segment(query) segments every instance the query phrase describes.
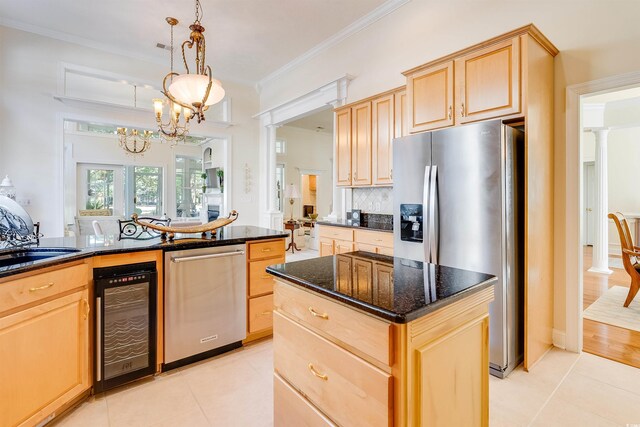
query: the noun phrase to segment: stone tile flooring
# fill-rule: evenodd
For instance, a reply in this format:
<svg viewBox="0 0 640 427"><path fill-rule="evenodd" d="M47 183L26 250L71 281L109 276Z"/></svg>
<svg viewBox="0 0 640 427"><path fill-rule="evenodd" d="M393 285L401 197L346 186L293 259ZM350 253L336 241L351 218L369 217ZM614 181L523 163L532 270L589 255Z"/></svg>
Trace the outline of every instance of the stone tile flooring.
<svg viewBox="0 0 640 427"><path fill-rule="evenodd" d="M96 396L60 420L56 425L67 427L77 426L196 427L202 426L251 427L271 426L273 414L272 341L267 339L240 349ZM518 367L505 381L490 377L490 426L607 426L640 424L640 370L586 353L580 355L553 348L528 374Z"/></svg>

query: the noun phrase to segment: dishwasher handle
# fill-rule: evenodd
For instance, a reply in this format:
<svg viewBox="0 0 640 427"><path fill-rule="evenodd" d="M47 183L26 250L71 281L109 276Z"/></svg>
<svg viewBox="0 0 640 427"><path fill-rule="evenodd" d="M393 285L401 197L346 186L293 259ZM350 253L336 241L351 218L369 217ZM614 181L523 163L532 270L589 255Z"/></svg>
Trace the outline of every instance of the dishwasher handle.
<svg viewBox="0 0 640 427"><path fill-rule="evenodd" d="M246 251L234 251L232 252L227 252L211 254L198 255L194 256L178 257L172 257L170 262L176 263L192 261L214 258L228 257L233 256L244 255Z"/></svg>

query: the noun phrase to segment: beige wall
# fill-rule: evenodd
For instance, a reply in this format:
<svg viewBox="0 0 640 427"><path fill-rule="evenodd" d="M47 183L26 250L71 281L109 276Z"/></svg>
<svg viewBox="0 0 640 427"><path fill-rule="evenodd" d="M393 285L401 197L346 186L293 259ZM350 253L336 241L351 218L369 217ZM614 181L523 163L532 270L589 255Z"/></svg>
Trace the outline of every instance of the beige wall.
<svg viewBox="0 0 640 427"><path fill-rule="evenodd" d="M77 108L54 100L53 95L62 94L58 79L60 63L68 63L106 71L160 84L167 71L167 66L105 52L5 27L0 26L0 128L2 132L0 139L0 174L10 174L20 198L32 200L27 210L34 220L41 222L41 231L48 237L62 236L64 230L62 187L62 158L63 154L62 117L89 118L99 122L149 128L156 126L152 112L109 110L93 108ZM259 100L253 87L222 81L232 101L232 120L235 125L227 129L217 128L206 122L190 127L193 135L213 136L220 135L233 137L233 166L243 174L245 162L256 172L258 168L257 143L258 122L250 117L258 111ZM233 190L233 208L240 212L239 223L258 224L257 189L246 195L240 179L236 179Z"/></svg>
<svg viewBox="0 0 640 427"><path fill-rule="evenodd" d="M262 110L275 106L308 92L346 73L356 76L349 86L348 98L349 102L404 84L402 71L532 22L556 45L560 52L555 61L555 213L555 294L554 327L561 332L565 331L566 312L564 254L566 249L565 224L576 218L566 218L565 209L566 188L564 179L566 171L565 140L565 92L567 86L640 69L640 55L636 54L640 31L637 19L640 14L640 2L633 0L606 1L600 0L545 0L495 1L457 0L443 1L413 0L395 12L274 80L263 83L260 100Z"/></svg>

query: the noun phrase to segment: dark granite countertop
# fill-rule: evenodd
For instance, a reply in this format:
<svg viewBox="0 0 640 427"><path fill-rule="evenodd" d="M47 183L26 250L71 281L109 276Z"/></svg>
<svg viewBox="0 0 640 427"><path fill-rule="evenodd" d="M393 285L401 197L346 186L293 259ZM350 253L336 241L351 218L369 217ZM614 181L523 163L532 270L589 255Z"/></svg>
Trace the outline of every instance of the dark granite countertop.
<svg viewBox="0 0 640 427"><path fill-rule="evenodd" d="M267 272L328 297L367 312L379 318L397 323L407 323L490 286L496 282L496 277L486 274L365 252L353 252L349 253L269 266ZM387 286L369 284L365 292L361 282L355 295L355 286L351 286L351 271L354 262L371 263L371 283L378 272L382 274L392 274L393 279L392 290ZM346 274L340 274L342 269L348 269Z"/></svg>
<svg viewBox="0 0 640 427"><path fill-rule="evenodd" d="M392 225L391 223L389 228L382 228L382 224L377 227L363 225L359 226L355 226L347 224L346 220L329 221L325 220L320 220L315 222L318 225L322 225L343 227L350 228L367 230L384 232L393 233Z"/></svg>
<svg viewBox="0 0 640 427"><path fill-rule="evenodd" d="M227 226L217 230L215 239L196 237L199 235L191 235L187 238L177 238L172 242L162 242L159 237L151 240L118 240L117 236L107 236L101 237L93 235L55 238L41 238L38 245L31 245L27 247L0 249L0 258L9 255L14 252L19 252L34 248L73 248L79 251L52 258L33 261L4 267L0 266L0 278L12 275L55 265L92 256L151 250L161 250L166 251L192 249L245 243L249 241L288 237L288 233L252 226Z"/></svg>

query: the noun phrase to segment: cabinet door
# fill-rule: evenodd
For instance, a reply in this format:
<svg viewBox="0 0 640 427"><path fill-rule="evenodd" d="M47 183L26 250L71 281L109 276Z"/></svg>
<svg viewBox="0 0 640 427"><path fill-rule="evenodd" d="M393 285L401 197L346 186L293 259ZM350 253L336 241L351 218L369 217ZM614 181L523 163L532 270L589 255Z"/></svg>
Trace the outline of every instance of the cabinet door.
<svg viewBox="0 0 640 427"><path fill-rule="evenodd" d="M456 60L455 68L456 78L456 97L457 123L464 123L512 114L520 112L520 43L519 38L515 37L469 54Z"/></svg>
<svg viewBox="0 0 640 427"><path fill-rule="evenodd" d="M351 184L354 186L369 186L372 182L372 173L371 169L372 159L372 149L371 102L365 102L352 107L352 120L352 177Z"/></svg>
<svg viewBox="0 0 640 427"><path fill-rule="evenodd" d="M337 256L336 259L336 265L337 265L335 273L338 292L348 295L352 295L352 258L344 256Z"/></svg>
<svg viewBox="0 0 640 427"><path fill-rule="evenodd" d="M453 125L454 121L453 113L454 103L453 99L454 93L454 64L452 60L423 70L407 76L407 110L409 121L409 132L415 133Z"/></svg>
<svg viewBox="0 0 640 427"><path fill-rule="evenodd" d="M394 93L394 138L398 138L409 134L408 128L407 111L407 91L405 90Z"/></svg>
<svg viewBox="0 0 640 427"><path fill-rule="evenodd" d="M373 262L355 258L353 265L353 296L358 299L371 303L373 302Z"/></svg>
<svg viewBox="0 0 640 427"><path fill-rule="evenodd" d="M393 267L385 264L375 263L373 273L373 304L375 304L390 307L393 305Z"/></svg>
<svg viewBox="0 0 640 427"><path fill-rule="evenodd" d="M320 239L319 244L320 254L321 258L323 256L334 255L334 243L332 239L326 239L322 238L324 239Z"/></svg>
<svg viewBox="0 0 640 427"><path fill-rule="evenodd" d="M335 134L336 157L337 179L336 185L341 186L351 186L351 156L352 152L351 143L351 109L347 108L336 112L335 119L335 125L336 129Z"/></svg>
<svg viewBox="0 0 640 427"><path fill-rule="evenodd" d="M90 388L89 377L89 319L88 290L83 290L13 314L0 319L0 402L0 425L7 426L36 424L74 398Z"/></svg>
<svg viewBox="0 0 640 427"><path fill-rule="evenodd" d="M373 171L373 185L392 185L392 141L394 137L394 96L391 94L372 101L372 127Z"/></svg>

